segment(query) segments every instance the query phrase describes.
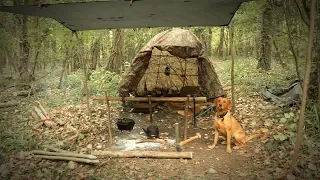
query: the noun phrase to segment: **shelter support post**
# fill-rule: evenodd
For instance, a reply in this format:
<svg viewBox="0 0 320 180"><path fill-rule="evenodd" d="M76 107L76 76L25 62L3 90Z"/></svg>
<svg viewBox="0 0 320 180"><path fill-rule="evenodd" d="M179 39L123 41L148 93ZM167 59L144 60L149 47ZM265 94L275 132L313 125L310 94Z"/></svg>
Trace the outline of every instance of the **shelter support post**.
<svg viewBox="0 0 320 180"><path fill-rule="evenodd" d="M151 103L152 103L151 99L151 95L148 95L149 111L150 117L150 122L153 123L152 114L152 107Z"/></svg>
<svg viewBox="0 0 320 180"><path fill-rule="evenodd" d="M187 136L188 122L188 117L189 103L190 95L187 96L187 101L185 103L185 116L184 131L184 140L187 140Z"/></svg>

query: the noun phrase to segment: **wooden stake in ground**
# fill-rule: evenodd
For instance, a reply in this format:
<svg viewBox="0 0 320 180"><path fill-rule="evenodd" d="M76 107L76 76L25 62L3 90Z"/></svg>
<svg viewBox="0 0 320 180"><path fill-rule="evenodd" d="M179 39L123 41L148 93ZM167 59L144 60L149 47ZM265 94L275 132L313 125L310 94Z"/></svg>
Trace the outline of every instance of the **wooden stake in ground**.
<svg viewBox="0 0 320 180"><path fill-rule="evenodd" d="M179 127L179 123L175 123L175 133L176 139L176 143L179 143L180 141L180 132L178 131L180 131Z"/></svg>
<svg viewBox="0 0 320 180"><path fill-rule="evenodd" d="M188 124L188 116L187 116L189 108L189 103L190 95L188 95L187 98L187 100L185 104L185 116L184 131L184 140L188 139L187 138L187 134Z"/></svg>
<svg viewBox="0 0 320 180"><path fill-rule="evenodd" d="M179 158L188 159L192 159L192 152L166 152L148 151L96 151L92 152L93 155L102 156L115 157L134 158L139 157L150 158L154 158L173 159L181 159Z"/></svg>
<svg viewBox="0 0 320 180"><path fill-rule="evenodd" d="M111 115L110 106L108 98L108 96L107 92L105 92L105 96L107 105L108 113L108 124L109 138L109 144L111 145L113 141L112 135L111 122Z"/></svg>
<svg viewBox="0 0 320 180"><path fill-rule="evenodd" d="M291 167L290 165L290 170L292 173L295 166L296 166L298 157L302 142L303 135L303 131L305 116L305 111L307 99L307 95L309 79L312 61L312 52L313 36L314 32L315 12L315 8L316 0L311 0L310 22L308 42L308 46L306 62L306 68L303 81L303 90L301 106L300 113L299 121L298 125L298 129L295 147Z"/></svg>
<svg viewBox="0 0 320 180"><path fill-rule="evenodd" d="M232 60L231 73L231 85L232 101L233 106L232 104L232 106L231 113L234 114L235 110L235 106L236 106L235 102L235 98L234 81L234 56L233 39L233 33L231 25L229 27L229 43L231 55Z"/></svg>

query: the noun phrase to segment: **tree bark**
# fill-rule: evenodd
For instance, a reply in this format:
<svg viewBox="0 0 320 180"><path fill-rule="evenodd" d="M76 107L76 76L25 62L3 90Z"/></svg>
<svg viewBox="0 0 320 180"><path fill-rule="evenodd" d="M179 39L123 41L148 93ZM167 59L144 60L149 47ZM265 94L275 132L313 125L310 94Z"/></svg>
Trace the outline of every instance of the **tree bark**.
<svg viewBox="0 0 320 180"><path fill-rule="evenodd" d="M275 49L275 59L283 68L287 68L287 64L283 62L283 61L280 54L279 49L277 45L275 40L273 38L272 42L273 40L273 45Z"/></svg>
<svg viewBox="0 0 320 180"><path fill-rule="evenodd" d="M111 55L109 56L106 68L106 70L120 74L120 73L122 69L121 67L123 55L123 46L124 42L123 35L123 30L119 29L116 29L114 35L114 39L113 41Z"/></svg>
<svg viewBox="0 0 320 180"><path fill-rule="evenodd" d="M29 47L30 47L28 39L28 30L27 26L28 18L27 16L23 15L21 20L21 24L22 36L20 42L20 57L19 72L19 76L22 81L30 82L30 81L34 80L34 78L31 73L30 75L28 68L29 66ZM24 5L29 5L31 4L31 0L25 0L24 3Z"/></svg>
<svg viewBox="0 0 320 180"><path fill-rule="evenodd" d="M311 3L310 22L308 42L308 46L306 62L304 77L303 86L302 99L300 112L298 125L297 130L298 128L294 152L291 165L290 167L290 171L292 172L297 163L298 158L300 153L300 149L302 144L303 138L304 125L305 117L305 111L307 100L307 94L310 74L312 62L312 49L314 34L315 18L316 0L312 0Z"/></svg>
<svg viewBox="0 0 320 180"><path fill-rule="evenodd" d="M259 52L258 63L257 68L260 69L267 71L271 70L271 33L272 17L271 15L272 9L267 0L265 3L265 8L263 12L262 19L262 28L260 34L260 45Z"/></svg>
<svg viewBox="0 0 320 180"><path fill-rule="evenodd" d="M208 47L207 45L208 51L207 49L208 54L206 54L210 57L212 54L212 29L210 26L208 30L209 31L208 34L208 38L207 43L208 41Z"/></svg>
<svg viewBox="0 0 320 180"><path fill-rule="evenodd" d="M313 50L313 54L314 54L312 66L311 71L309 85L308 98L318 103L320 103L320 53L319 55L320 49L320 2L318 1L317 0L316 5L317 9L316 10L317 17L315 20L315 29L313 45L314 46Z"/></svg>
<svg viewBox="0 0 320 180"><path fill-rule="evenodd" d="M101 41L101 37L98 37L93 44L91 48L91 57L90 70L96 70L99 60L100 62L100 57Z"/></svg>

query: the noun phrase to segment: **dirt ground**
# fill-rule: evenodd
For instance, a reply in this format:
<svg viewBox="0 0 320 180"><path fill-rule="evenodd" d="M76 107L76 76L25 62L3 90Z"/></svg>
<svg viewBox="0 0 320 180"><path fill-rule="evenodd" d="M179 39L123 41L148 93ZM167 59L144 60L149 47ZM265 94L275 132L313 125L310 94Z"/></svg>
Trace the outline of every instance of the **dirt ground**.
<svg viewBox="0 0 320 180"><path fill-rule="evenodd" d="M3 168L7 168L11 179L97 179L197 179L270 179L272 175L269 173L273 166L266 168L264 159L265 153L262 149L261 151L262 141L266 142L267 138L253 141L243 150L235 150L230 154L226 152L226 145L219 145L216 149L208 150L207 146L212 143L213 135L213 123L210 113L197 118L198 128L193 128L193 122L192 117L189 118L188 131L188 137L194 136L198 131L203 137L182 147L184 152L193 152L193 156L192 160L176 159L123 158L99 158L101 163L98 165L90 165L78 163L76 169L69 169L67 161L60 161L44 160L32 158L21 158L19 154L12 154L8 157L2 157L4 161ZM149 114L126 113L122 112L118 104L113 104L112 111L114 145L110 147L108 141L107 116L106 105L93 102L92 106L93 110L92 114L93 118L89 120L86 114L86 107L84 103L77 106L69 106L50 110L50 114L55 120L61 124L55 129L49 129L43 126L31 132L36 140L40 150L43 144L53 145L66 150L85 153L90 153L94 150L120 150L119 141L134 139L142 139L146 138L141 128L149 125ZM158 124L161 133L168 133L168 139L175 140L174 127L174 123L179 121L181 130L181 135L180 139L182 139L184 117L176 113L170 111L166 107L160 106L161 109L157 110L153 117L155 123ZM136 123L133 130L129 132L118 130L115 123L119 116L133 118ZM143 143L147 145L141 149L130 149L135 150L176 151L175 145L169 145L167 150L163 150L160 146L154 146L155 143ZM257 121L260 113L246 112L241 112L240 116L245 117L252 113L256 115ZM83 134L84 138L68 139L78 133ZM36 126L37 121L30 117L30 127ZM255 106L252 101L247 100L248 105ZM247 132L252 133L252 128L245 128ZM250 123L250 118L246 120ZM262 124L258 120L257 124Z"/></svg>
<svg viewBox="0 0 320 180"><path fill-rule="evenodd" d="M319 146L318 140L312 144L313 151L303 153L294 175L286 175L287 170L290 164L290 157L293 147L290 141L276 142L272 137L276 132L289 133L279 121L283 115L283 110L268 110L270 103L263 101L261 97L255 94L247 93L243 86L236 86L237 104L235 115L248 135L261 131L265 133L265 137L249 142L243 150L235 150L230 154L226 152L226 146L219 144L217 148L209 151L207 147L213 142L213 125L212 114L205 114L197 118L198 128L193 128L193 122L192 117L189 118L188 131L188 137L194 136L197 132L201 133L202 137L182 147L184 152L193 152L193 159L164 159L142 158L118 158L98 157L100 163L96 165L81 163L72 163L65 161L46 160L25 156L23 152L17 152L12 149L0 155L0 179L115 179L225 179L262 179L315 179L320 178L320 160L317 154ZM32 138L35 144L29 146L16 142L23 142L28 136L19 136L10 128L2 128L3 137L9 137L0 142L0 147L5 148L3 144L12 144L27 151L38 149L43 149L42 145L50 145L66 150L79 153L90 153L97 150L146 150L176 152L175 146L171 145L165 150L155 143L144 143L144 145L134 145L131 141L147 138L143 132L142 127L146 128L149 124L149 114L123 113L119 103L112 103L111 113L114 142L110 147L108 140L108 116L105 103L91 102L92 118L88 118L86 111L86 106L84 102L80 102L76 105L62 106L53 108L49 108L43 100L42 103L57 124L57 128L51 129L44 126L36 126L40 122L29 114L37 99L32 99L9 96L11 100L15 98L20 101L19 106L0 109L1 117L1 126L5 125L15 127L14 123L23 127ZM161 133L168 133L168 141L172 142L175 138L174 123L179 122L182 140L184 117L176 113L169 111L166 107L160 106L153 116L154 121L159 127ZM122 132L117 129L115 122L119 116L133 118L136 123L133 130L129 132ZM218 73L222 70L220 65L216 64ZM11 89L7 89L4 93L10 93ZM227 90L229 98L231 90Z"/></svg>

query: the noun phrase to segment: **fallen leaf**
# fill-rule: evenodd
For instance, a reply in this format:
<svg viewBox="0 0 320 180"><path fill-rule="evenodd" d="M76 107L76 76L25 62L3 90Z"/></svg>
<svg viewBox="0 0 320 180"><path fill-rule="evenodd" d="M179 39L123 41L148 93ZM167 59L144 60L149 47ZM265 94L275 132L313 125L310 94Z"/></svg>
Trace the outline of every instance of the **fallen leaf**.
<svg viewBox="0 0 320 180"><path fill-rule="evenodd" d="M286 123L287 121L287 119L285 118L280 118L280 123Z"/></svg>
<svg viewBox="0 0 320 180"><path fill-rule="evenodd" d="M69 161L68 165L67 166L68 168L72 170L76 168L77 167L77 163L76 163L73 161Z"/></svg>
<svg viewBox="0 0 320 180"><path fill-rule="evenodd" d="M285 118L289 119L291 117L290 114L286 113L284 114Z"/></svg>
<svg viewBox="0 0 320 180"><path fill-rule="evenodd" d="M295 180L296 179L294 175L290 173L289 173L286 175L287 179L288 180Z"/></svg>
<svg viewBox="0 0 320 180"><path fill-rule="evenodd" d="M243 172L239 174L239 176L244 177L248 176L246 175L248 174Z"/></svg>
<svg viewBox="0 0 320 180"><path fill-rule="evenodd" d="M308 162L308 167L309 169L314 171L318 169L317 168L314 164L310 162L309 164Z"/></svg>
<svg viewBox="0 0 320 180"><path fill-rule="evenodd" d="M215 169L211 168L209 168L208 172L211 174L217 173L217 171Z"/></svg>

